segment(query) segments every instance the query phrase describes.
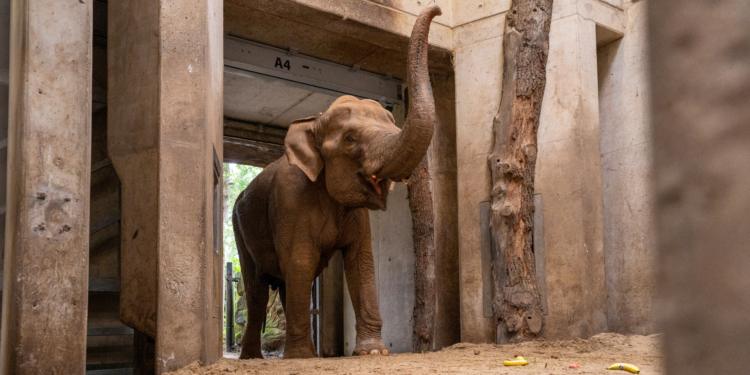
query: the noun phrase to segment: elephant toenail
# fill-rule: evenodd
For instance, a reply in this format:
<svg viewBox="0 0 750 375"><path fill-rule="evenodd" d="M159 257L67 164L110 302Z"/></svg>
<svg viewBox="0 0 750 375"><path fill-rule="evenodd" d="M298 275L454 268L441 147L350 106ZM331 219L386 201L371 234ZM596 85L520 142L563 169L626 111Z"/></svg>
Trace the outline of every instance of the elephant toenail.
<svg viewBox="0 0 750 375"><path fill-rule="evenodd" d="M383 349L381 352L381 353L383 356L387 356L389 353L387 349Z"/></svg>
<svg viewBox="0 0 750 375"><path fill-rule="evenodd" d="M360 356L364 356L368 354L367 353L366 351L360 351L359 354Z"/></svg>
<svg viewBox="0 0 750 375"><path fill-rule="evenodd" d="M374 349L370 351L370 354L373 355L378 355L380 354L379 350L375 349Z"/></svg>

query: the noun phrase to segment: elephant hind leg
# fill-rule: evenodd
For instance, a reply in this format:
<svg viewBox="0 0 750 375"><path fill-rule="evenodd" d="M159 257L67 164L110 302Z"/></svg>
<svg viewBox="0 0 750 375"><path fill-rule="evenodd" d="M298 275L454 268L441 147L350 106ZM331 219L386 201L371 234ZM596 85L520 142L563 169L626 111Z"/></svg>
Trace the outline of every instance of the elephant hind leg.
<svg viewBox="0 0 750 375"><path fill-rule="evenodd" d="M245 286L245 295L247 303L247 321L245 333L242 338L240 359L263 358L261 351L261 330L266 317L266 309L269 297L269 285L258 278L256 274L256 265L248 251L241 233L239 222L233 214L233 223L235 235L235 240L237 245L243 279Z"/></svg>

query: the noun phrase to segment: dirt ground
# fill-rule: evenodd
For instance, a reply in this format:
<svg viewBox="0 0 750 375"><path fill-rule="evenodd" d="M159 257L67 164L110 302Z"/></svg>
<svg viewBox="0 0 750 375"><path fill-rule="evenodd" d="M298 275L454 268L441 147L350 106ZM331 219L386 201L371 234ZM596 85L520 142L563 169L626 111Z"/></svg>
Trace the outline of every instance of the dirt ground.
<svg viewBox="0 0 750 375"><path fill-rule="evenodd" d="M196 363L171 374L175 375L276 374L301 375L324 374L404 374L412 375L423 374L545 374L630 374L622 371L607 371L606 367L618 362L630 363L639 367L642 375L664 374L661 358L661 343L659 335L645 336L626 336L610 333L595 336L588 340L554 341L542 341L510 345L473 344L459 343L436 353L418 354L392 354L388 356L375 356L307 359L297 360L268 359L264 360L242 360L226 358L211 366L203 367ZM502 362L515 356L522 355L529 361L529 365L520 367L505 367ZM570 364L579 364L581 369L569 369Z"/></svg>

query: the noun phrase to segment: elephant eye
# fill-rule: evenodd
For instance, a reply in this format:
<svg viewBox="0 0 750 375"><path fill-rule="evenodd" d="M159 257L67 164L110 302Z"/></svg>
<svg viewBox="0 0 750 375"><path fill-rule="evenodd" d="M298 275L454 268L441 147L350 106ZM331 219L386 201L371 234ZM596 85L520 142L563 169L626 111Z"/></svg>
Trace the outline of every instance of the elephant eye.
<svg viewBox="0 0 750 375"><path fill-rule="evenodd" d="M347 143L354 143L355 141L354 137L350 135L347 135L345 139Z"/></svg>

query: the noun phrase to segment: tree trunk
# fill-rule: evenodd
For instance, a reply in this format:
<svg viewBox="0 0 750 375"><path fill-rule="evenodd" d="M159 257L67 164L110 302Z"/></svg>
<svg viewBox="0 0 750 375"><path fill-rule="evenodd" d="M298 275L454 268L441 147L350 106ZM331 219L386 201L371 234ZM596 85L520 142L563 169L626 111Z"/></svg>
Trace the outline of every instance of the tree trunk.
<svg viewBox="0 0 750 375"><path fill-rule="evenodd" d="M493 275L494 287L493 310L498 332L498 343L515 342L535 339L543 334L543 318L539 288L534 267L534 256L532 249L534 175L537 152L537 134L541 105L546 82L546 71L552 0L513 0L510 10L507 14L503 45L504 51L504 72L500 109L493 122L495 141L493 153L488 158L492 181L490 222L492 237Z"/></svg>
<svg viewBox="0 0 750 375"><path fill-rule="evenodd" d="M436 298L435 289L435 260L433 203L430 185L429 166L426 155L412 173L407 184L410 210L412 215L413 237L415 256L415 297L413 313L413 352L418 353L432 351L433 347L435 319Z"/></svg>

